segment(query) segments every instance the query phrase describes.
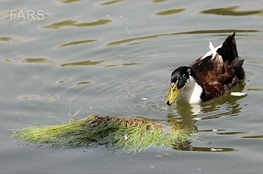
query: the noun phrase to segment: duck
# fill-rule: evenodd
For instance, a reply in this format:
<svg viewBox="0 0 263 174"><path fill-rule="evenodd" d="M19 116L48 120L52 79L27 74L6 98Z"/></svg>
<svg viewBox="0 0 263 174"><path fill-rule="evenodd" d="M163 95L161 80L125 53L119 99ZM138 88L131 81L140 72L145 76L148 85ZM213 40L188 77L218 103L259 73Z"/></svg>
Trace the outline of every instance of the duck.
<svg viewBox="0 0 263 174"><path fill-rule="evenodd" d="M245 73L243 67L244 59L240 59L238 55L236 42L235 37L235 31L233 34L228 36L222 44L216 47L209 41L209 46L210 50L206 53L199 57L195 60L188 66L181 66L174 70L171 74L170 89L165 101L167 105L171 105L175 102L192 103L199 103L213 99L223 95L241 82L245 77Z"/></svg>

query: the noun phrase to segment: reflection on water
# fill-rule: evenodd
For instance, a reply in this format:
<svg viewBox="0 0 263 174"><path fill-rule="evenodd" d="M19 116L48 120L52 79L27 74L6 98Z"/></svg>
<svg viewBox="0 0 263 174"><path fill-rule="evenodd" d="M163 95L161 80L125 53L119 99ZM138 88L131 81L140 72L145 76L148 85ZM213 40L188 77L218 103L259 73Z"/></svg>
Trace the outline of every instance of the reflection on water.
<svg viewBox="0 0 263 174"><path fill-rule="evenodd" d="M251 91L263 92L263 88L249 88L246 90Z"/></svg>
<svg viewBox="0 0 263 174"><path fill-rule="evenodd" d="M2 41L7 42L12 40L12 38L11 37L3 36L4 37L0 37L0 41Z"/></svg>
<svg viewBox="0 0 263 174"><path fill-rule="evenodd" d="M51 119L47 119L46 115L57 116L61 121L67 118L68 106L78 109L83 106L86 114L92 113L129 116L136 115L142 115L151 119L164 119L177 126L188 130L193 136L197 135L197 141L187 143L174 149L183 151L220 152L230 152L239 150L235 155L215 153L206 154L206 159L201 158L204 153L185 153L166 150L173 157L154 161L152 157L158 151L143 152L130 158L124 155L117 156L102 149L85 149L88 153L80 153L72 149L58 150L52 149L52 153L42 153L50 150L50 147L39 148L35 146L20 146L15 142L11 142L1 139L1 156L6 155L0 162L0 168L3 173L28 173L61 171L63 173L68 173L73 170L77 173L83 173L89 168L91 173L119 173L122 167L127 171L133 171L134 166L138 166L137 173L150 173L149 168L143 168L145 163L153 164L157 170L170 172L174 169L180 173L194 173L193 166L197 166L205 170L199 172L213 173L216 167L223 169L222 173L240 173L240 169L248 169L243 173L251 173L248 168L263 168L260 163L262 147L262 98L263 84L261 79L262 69L261 49L262 45L262 8L257 1L230 1L226 3L218 1L195 1L147 0L128 1L122 0L101 0L93 1L71 0L41 1L12 1L4 0L1 8L0 17L1 33L0 37L1 49L0 65L2 72L0 90L1 88L1 137L9 136L5 128L18 129L31 125L57 124ZM207 39L218 39L223 38L234 32L238 33L237 41L240 55L246 59L244 66L248 76L246 89L247 97L224 96L199 105L189 105L179 104L168 108L164 102L165 89L169 83L170 68L177 66L187 64L204 49L207 50ZM45 27L23 26L16 26L10 27L10 10L16 9L31 10L43 9L45 13ZM236 167L223 168L229 161ZM183 158L176 158L177 167L173 158L178 155ZM40 164L39 159L40 155L45 162ZM28 161L20 162L25 156ZM199 165L196 159L201 159ZM159 160L164 160L162 166Z"/></svg>
<svg viewBox="0 0 263 174"><path fill-rule="evenodd" d="M246 134L250 132L248 132L219 132L216 134L221 135L233 135Z"/></svg>
<svg viewBox="0 0 263 174"><path fill-rule="evenodd" d="M51 63L53 62L45 58L39 57L41 58L36 58L30 57L28 58L24 58L22 61L22 62L27 63Z"/></svg>
<svg viewBox="0 0 263 174"><path fill-rule="evenodd" d="M172 36L176 35L191 34L208 34L231 33L235 32L240 33L255 32L259 32L262 30L249 30L231 29L225 29L221 30L203 30L185 31L181 32L167 33L151 35L147 36L135 37L132 38L115 41L110 42L106 45L109 46L124 44L129 44L133 43L134 44L133 42L138 43L138 41L143 40L151 39L159 37Z"/></svg>
<svg viewBox="0 0 263 174"><path fill-rule="evenodd" d="M75 86L84 85L90 84L92 82L88 81L82 81L77 83L76 82Z"/></svg>
<svg viewBox="0 0 263 174"><path fill-rule="evenodd" d="M226 105L226 111L219 113L214 114L209 116L203 117L202 120L209 119L216 119L224 116L228 116L232 115L233 116L238 115L238 114L242 109L244 107L240 105L238 101L239 100L244 98L247 96L231 96L229 92L228 94L227 94L212 101L204 104L202 109L203 113L207 113L216 111L216 110L220 109L220 106L224 104ZM240 85L235 88L234 89L234 90L239 92L243 91L244 86L242 85Z"/></svg>
<svg viewBox="0 0 263 174"><path fill-rule="evenodd" d="M17 64L21 63L26 64L40 64L55 63L55 62L43 57L28 57L26 58L25 58L19 61L15 61L11 59L7 58L6 58L1 61L8 63L13 63Z"/></svg>
<svg viewBox="0 0 263 174"><path fill-rule="evenodd" d="M0 42L18 42L24 40L22 38L18 37L11 36L13 37L7 36L0 36Z"/></svg>
<svg viewBox="0 0 263 174"><path fill-rule="evenodd" d="M156 15L160 15L160 16L164 15L168 15L175 14L182 12L186 9L182 8L179 8L181 9L171 9L163 11L156 13Z"/></svg>
<svg viewBox="0 0 263 174"><path fill-rule="evenodd" d="M263 13L263 9L257 10L241 10L237 11L236 9L240 8L238 7L240 6L231 6L233 7L219 8L211 9L202 11L199 13L206 14L213 14L218 15L235 16L240 16L257 15L261 15L262 17Z"/></svg>
<svg viewBox="0 0 263 174"><path fill-rule="evenodd" d="M62 3L66 3L65 4L69 3L78 2L82 0L58 0Z"/></svg>
<svg viewBox="0 0 263 174"><path fill-rule="evenodd" d="M69 42L61 45L58 47L63 47L75 45L83 44L98 41L95 39L89 39L85 40L82 40Z"/></svg>
<svg viewBox="0 0 263 174"><path fill-rule="evenodd" d="M174 146L175 151L176 150L187 151L193 151L208 152L229 152L238 151L238 150L234 148L220 147L221 148L217 147L194 147L188 144L183 144L179 146Z"/></svg>
<svg viewBox="0 0 263 174"><path fill-rule="evenodd" d="M194 105L182 103L176 103L176 110L179 117L174 115L173 113L168 114L167 117L170 123L186 130L190 133L207 132L218 132L217 135L233 135L244 134L248 132L239 132L227 131L226 129L206 130L199 130L196 124L199 120L200 121L211 119L217 119L224 116L230 116L236 115L241 111L242 107L237 101L247 96L235 97L237 96L231 96L229 91L229 93L225 95L207 102L203 103L199 105L196 104ZM212 147L196 147L190 144L191 142L178 146L174 146L174 150L192 151L215 152L222 152L237 151L237 149L230 147L216 147L218 148ZM241 92L244 89L244 85L239 85L232 90ZM225 107L227 111L221 111L221 107ZM196 116L200 115L203 117L199 118ZM209 115L204 117L204 114Z"/></svg>
<svg viewBox="0 0 263 174"><path fill-rule="evenodd" d="M53 23L46 26L45 27L45 28L58 29L62 27L68 26L83 27L87 27L100 25L104 25L112 21L108 19L97 19L99 20L88 22L80 22L73 20L66 20L58 22Z"/></svg>
<svg viewBox="0 0 263 174"><path fill-rule="evenodd" d="M59 99L59 98L58 96L54 96L42 95L44 96L36 95L20 95L22 96L18 96L17 99L20 100L42 100L53 101Z"/></svg>
<svg viewBox="0 0 263 174"><path fill-rule="evenodd" d="M263 135L251 135L249 136L244 136L241 138L254 138L258 139L258 138L262 139L263 137Z"/></svg>
<svg viewBox="0 0 263 174"><path fill-rule="evenodd" d="M174 125L177 125L177 127L181 127L181 128L185 129L191 133L197 132L197 127L195 126L196 120L193 118L195 118L195 114L192 109L197 106L192 107L190 104L185 104L177 103L176 105L176 109L178 116L176 116L172 113L168 114L167 117L170 123Z"/></svg>
<svg viewBox="0 0 263 174"><path fill-rule="evenodd" d="M167 1L165 0L153 0L153 3L162 2Z"/></svg>
<svg viewBox="0 0 263 174"><path fill-rule="evenodd" d="M122 1L124 0L111 0L104 2L99 5L109 5L117 3Z"/></svg>
<svg viewBox="0 0 263 174"><path fill-rule="evenodd" d="M70 62L61 64L61 67L72 66L90 66L97 65L103 62L104 62L104 60L100 61L95 61L87 60L83 60L85 61Z"/></svg>

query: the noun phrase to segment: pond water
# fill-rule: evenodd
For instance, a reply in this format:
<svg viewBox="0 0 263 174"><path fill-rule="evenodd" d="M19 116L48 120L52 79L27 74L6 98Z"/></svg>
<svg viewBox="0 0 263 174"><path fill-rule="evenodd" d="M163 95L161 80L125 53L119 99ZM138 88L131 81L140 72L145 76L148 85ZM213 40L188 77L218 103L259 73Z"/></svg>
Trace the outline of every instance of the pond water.
<svg viewBox="0 0 263 174"><path fill-rule="evenodd" d="M123 0L85 1L77 0L27 1L1 1L0 66L1 71L0 92L1 96L0 101L1 117L0 128L0 173L167 173L260 173L263 168L263 122L262 113L263 81L261 77L263 70L262 52L263 38L263 12L262 1L230 1L226 3L221 1L193 1L147 0L127 1ZM188 148L160 149L152 149L133 154L113 152L102 147L66 149L43 145L21 142L12 137L12 132L29 126L58 124L68 122L69 116L79 111L78 118L82 118L92 113L104 115L141 116L157 119L167 119L172 118L196 131L197 140L191 143ZM244 97L225 96L196 106L180 104L167 107L164 101L169 89L170 74L176 67L189 64L197 57L208 51L208 41L212 42L215 46L221 44L227 36L235 32L240 57L245 59L244 67L246 72L245 86L242 91L248 95Z"/></svg>

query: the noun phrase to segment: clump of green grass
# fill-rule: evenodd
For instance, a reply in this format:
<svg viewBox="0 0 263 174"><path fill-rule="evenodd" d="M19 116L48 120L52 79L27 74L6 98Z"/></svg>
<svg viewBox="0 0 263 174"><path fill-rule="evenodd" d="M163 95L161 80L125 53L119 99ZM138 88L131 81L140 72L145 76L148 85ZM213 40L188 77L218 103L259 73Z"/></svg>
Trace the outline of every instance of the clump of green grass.
<svg viewBox="0 0 263 174"><path fill-rule="evenodd" d="M33 127L24 129L14 133L15 137L31 142L40 143L48 143L58 147L65 147L67 148L78 147L100 145L116 149L121 149L129 151L141 151L149 148L166 147L183 143L189 140L190 137L189 132L181 128L177 128L173 126L170 126L155 122L153 122L143 118L130 118L107 116L92 115L84 119L78 120L65 124L50 126Z"/></svg>

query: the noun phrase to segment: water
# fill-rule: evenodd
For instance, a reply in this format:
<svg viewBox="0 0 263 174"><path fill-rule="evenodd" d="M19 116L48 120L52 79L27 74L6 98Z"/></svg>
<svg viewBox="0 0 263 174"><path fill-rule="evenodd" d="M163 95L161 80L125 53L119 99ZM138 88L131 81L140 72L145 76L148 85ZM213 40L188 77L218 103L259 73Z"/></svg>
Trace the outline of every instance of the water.
<svg viewBox="0 0 263 174"><path fill-rule="evenodd" d="M199 1L185 2L158 0L126 1L119 0L103 1L88 1L68 0L35 2L37 1L3 1L1 7L0 63L1 75L0 88L1 92L0 107L1 111L0 134L0 167L2 173L168 173L260 173L262 169L263 132L262 125L262 100L263 82L261 77L263 64L261 54L263 39L262 25L263 8L259 6L263 1L242 1L234 2ZM135 154L130 154L108 151L102 147L94 148L58 149L48 145L39 145L16 141L11 135L12 131L21 129L29 126L58 124L68 122L68 117L81 109L78 119L92 113L104 115L141 116L162 119L173 118L197 132L198 140L185 147L170 149L154 149ZM243 90L248 96L242 97L226 96L210 101L199 106L180 105L169 107L165 105L164 100L169 88L170 74L173 69L181 65L186 65L208 50L208 40L218 46L229 35L236 31L239 55L246 60L244 66L246 73L245 86ZM31 19L23 18L29 9L37 13ZM10 10L20 10L22 17L17 21L18 11L14 12L12 21Z"/></svg>

